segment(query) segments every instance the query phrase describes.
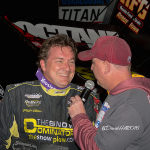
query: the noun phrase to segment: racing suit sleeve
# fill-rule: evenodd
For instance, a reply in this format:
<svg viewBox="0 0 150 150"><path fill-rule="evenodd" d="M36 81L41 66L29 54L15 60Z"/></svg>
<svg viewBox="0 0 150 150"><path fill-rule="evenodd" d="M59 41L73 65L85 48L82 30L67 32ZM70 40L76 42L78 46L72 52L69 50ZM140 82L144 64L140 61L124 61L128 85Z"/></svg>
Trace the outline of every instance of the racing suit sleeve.
<svg viewBox="0 0 150 150"><path fill-rule="evenodd" d="M7 88L6 88L4 96L2 102L0 104L0 149L8 149L10 147L11 143L11 138L12 136L17 137L19 137L18 129L17 124L15 120L15 118L12 107L12 103L13 103L11 99Z"/></svg>
<svg viewBox="0 0 150 150"><path fill-rule="evenodd" d="M78 115L77 115L73 118L72 119L73 128L74 138L76 142L80 148L80 149L85 150L100 150L97 145L94 139L95 136L97 132L95 128L93 126L91 122L86 114L80 114Z"/></svg>

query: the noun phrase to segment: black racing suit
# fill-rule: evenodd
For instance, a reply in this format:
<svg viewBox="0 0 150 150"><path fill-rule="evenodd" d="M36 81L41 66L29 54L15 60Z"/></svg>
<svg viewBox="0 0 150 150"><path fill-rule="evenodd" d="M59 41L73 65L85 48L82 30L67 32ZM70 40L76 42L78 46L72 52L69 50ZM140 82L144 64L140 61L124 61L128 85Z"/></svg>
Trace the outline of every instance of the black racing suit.
<svg viewBox="0 0 150 150"><path fill-rule="evenodd" d="M55 89L51 89L47 91L45 87L37 80L32 82L25 82L13 85L7 86L5 92L2 104L0 106L0 149L8 149L11 144L11 138L12 136L31 140L35 140L39 142L47 142L50 144L60 145L62 146L69 147L70 150L75 150L79 148L74 141L72 124L67 123L68 113L68 104L71 96L79 95L83 91L83 87L72 84L68 88L61 90ZM85 104L85 108L88 116L91 121L95 123L96 117L96 113L94 110L94 99L100 99L96 93L92 92L89 97Z"/></svg>

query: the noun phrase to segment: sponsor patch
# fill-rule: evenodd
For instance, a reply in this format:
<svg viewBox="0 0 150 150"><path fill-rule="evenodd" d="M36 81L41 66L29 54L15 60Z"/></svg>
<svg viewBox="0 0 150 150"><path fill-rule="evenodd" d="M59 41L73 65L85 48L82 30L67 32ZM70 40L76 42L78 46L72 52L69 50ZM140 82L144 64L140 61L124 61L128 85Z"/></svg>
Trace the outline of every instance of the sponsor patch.
<svg viewBox="0 0 150 150"><path fill-rule="evenodd" d="M16 83L18 84L14 84L14 86L18 86L22 84L20 83Z"/></svg>
<svg viewBox="0 0 150 150"><path fill-rule="evenodd" d="M80 86L77 86L77 90L79 90L83 91L84 87Z"/></svg>
<svg viewBox="0 0 150 150"><path fill-rule="evenodd" d="M39 93L37 94L38 93L35 93L31 94L25 94L25 97L30 98L39 98L43 96Z"/></svg>
<svg viewBox="0 0 150 150"><path fill-rule="evenodd" d="M41 103L41 101L35 100L30 100L32 101L26 100L25 101L25 102L28 107L32 107L39 106Z"/></svg>
<svg viewBox="0 0 150 150"><path fill-rule="evenodd" d="M65 94L65 91L55 91L54 94Z"/></svg>
<svg viewBox="0 0 150 150"><path fill-rule="evenodd" d="M23 84L34 84L34 82L32 81L30 82L26 82L14 84L15 87Z"/></svg>
<svg viewBox="0 0 150 150"><path fill-rule="evenodd" d="M23 109L23 112L43 112L41 110L33 109Z"/></svg>

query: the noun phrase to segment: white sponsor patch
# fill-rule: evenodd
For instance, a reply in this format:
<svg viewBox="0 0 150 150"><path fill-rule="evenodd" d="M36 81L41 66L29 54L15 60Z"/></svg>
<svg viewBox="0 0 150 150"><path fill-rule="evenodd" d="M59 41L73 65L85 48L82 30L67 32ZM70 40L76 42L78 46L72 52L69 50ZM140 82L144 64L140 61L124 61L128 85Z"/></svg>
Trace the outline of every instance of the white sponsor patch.
<svg viewBox="0 0 150 150"><path fill-rule="evenodd" d="M43 96L39 93L40 94L34 93L32 94L25 94L25 97L30 98L39 98Z"/></svg>

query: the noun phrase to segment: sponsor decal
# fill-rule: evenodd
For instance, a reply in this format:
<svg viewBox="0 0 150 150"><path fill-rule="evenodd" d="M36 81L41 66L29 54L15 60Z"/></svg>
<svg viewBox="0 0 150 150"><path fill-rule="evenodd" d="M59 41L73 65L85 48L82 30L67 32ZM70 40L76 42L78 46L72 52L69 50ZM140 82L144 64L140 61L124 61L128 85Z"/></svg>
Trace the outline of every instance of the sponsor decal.
<svg viewBox="0 0 150 150"><path fill-rule="evenodd" d="M13 150L18 150L22 149L27 150L25 149L32 150L38 150L37 146L36 145L25 142L15 141L15 144L14 142L12 146Z"/></svg>
<svg viewBox="0 0 150 150"><path fill-rule="evenodd" d="M34 84L33 80L32 82L26 82L14 84L14 86L18 86L24 84Z"/></svg>
<svg viewBox="0 0 150 150"><path fill-rule="evenodd" d="M25 118L24 121L24 130L27 134L28 132L29 139L39 140L48 141L52 141L50 142L54 144L54 143L65 142L74 142L73 133L73 127L72 125L67 123L68 122L63 122L48 120L37 119L29 118Z"/></svg>
<svg viewBox="0 0 150 150"><path fill-rule="evenodd" d="M18 84L14 84L14 86L18 86L22 84L20 83L16 83Z"/></svg>
<svg viewBox="0 0 150 150"><path fill-rule="evenodd" d="M129 20L125 17L124 18L124 14L123 16L121 12L117 12L119 13L115 16L121 21L122 21L123 24L127 24ZM131 22L128 27L134 32L137 34L139 32L139 28L136 27L133 22Z"/></svg>
<svg viewBox="0 0 150 150"><path fill-rule="evenodd" d="M40 105L41 103L41 101L35 100L30 100L32 101L26 100L25 101L26 105L29 107L35 107Z"/></svg>
<svg viewBox="0 0 150 150"><path fill-rule="evenodd" d="M25 83L30 84L34 84L34 82L32 81L30 82L22 82Z"/></svg>
<svg viewBox="0 0 150 150"><path fill-rule="evenodd" d="M25 94L25 97L30 98L39 98L43 96L39 93L37 94L38 93L35 93L31 94Z"/></svg>
<svg viewBox="0 0 150 150"><path fill-rule="evenodd" d="M65 94L65 91L55 91L54 94Z"/></svg>
<svg viewBox="0 0 150 150"><path fill-rule="evenodd" d="M46 39L53 36L54 35L58 33L62 33L68 35L68 36L73 35L70 37L74 39L76 43L82 43L82 41L85 41L89 48L92 48L93 44L100 36L104 36L109 35L107 36L112 36L117 32L113 31L100 30L92 29L86 29L77 27L73 27L57 25L41 24L41 23L33 25L32 23L24 21L16 21L18 22L14 22L13 25L17 26L24 31L28 32L29 33L37 38L40 37L38 38ZM33 37L29 37L24 34L23 35L25 36L30 40L32 41L33 40L29 39ZM67 34L70 33L70 35ZM115 35L118 36L118 35L119 34ZM81 37L83 38L80 38Z"/></svg>
<svg viewBox="0 0 150 150"><path fill-rule="evenodd" d="M33 109L23 109L23 112L43 112L41 110Z"/></svg>
<svg viewBox="0 0 150 150"><path fill-rule="evenodd" d="M79 90L83 91L84 89L84 87L80 86L77 85L77 90Z"/></svg>
<svg viewBox="0 0 150 150"><path fill-rule="evenodd" d="M109 2L109 0L59 0L59 19L68 20L77 21L88 22L92 22L94 19L94 23L102 23L104 17L107 9L103 10Z"/></svg>
<svg viewBox="0 0 150 150"><path fill-rule="evenodd" d="M97 95L95 91L91 91L91 94L95 96Z"/></svg>
<svg viewBox="0 0 150 150"><path fill-rule="evenodd" d="M41 80L39 81L44 84L42 85L44 85L50 89L56 89L52 86L50 86L52 85L47 82L46 81L46 80L43 76Z"/></svg>
<svg viewBox="0 0 150 150"><path fill-rule="evenodd" d="M105 115L105 114L110 107L108 103L106 102L104 102L101 109L99 113L95 124L95 127L97 130L102 121Z"/></svg>
<svg viewBox="0 0 150 150"><path fill-rule="evenodd" d="M149 9L148 1L146 0L139 0L138 2L134 0L120 0L120 4L121 3L132 12L135 10L137 10L137 14L141 9L143 9L142 12L139 13L138 16L139 19L144 20L146 17L147 13ZM147 5L148 6L144 9L143 8L146 4Z"/></svg>
<svg viewBox="0 0 150 150"><path fill-rule="evenodd" d="M132 19L134 15L123 6L120 4L118 4L118 9L130 19ZM143 27L143 23L140 19L136 18L133 19L134 23L136 23L136 25L138 25L141 29Z"/></svg>
<svg viewBox="0 0 150 150"><path fill-rule="evenodd" d="M39 67L36 73L36 75L38 79L41 83L46 89L48 91L50 89L58 89L62 90L65 89L70 86L70 83L67 87L63 88L60 88L54 85L47 80L43 75ZM55 92L55 94L56 94L56 93Z"/></svg>
<svg viewBox="0 0 150 150"><path fill-rule="evenodd" d="M72 102L70 98L72 97L67 97L67 102L68 108L69 110L70 105ZM68 112L67 115L68 116L69 116Z"/></svg>
<svg viewBox="0 0 150 150"><path fill-rule="evenodd" d="M116 18L120 20L123 24L127 24L129 20L130 21L132 18L132 22L127 26L135 33L138 34L138 33L140 30L140 28L143 28L144 23L142 22L146 19L147 13L149 9L148 1L146 0L138 0L140 1L132 0L120 0L120 1L117 8L118 8L119 12L116 14ZM134 14L139 14L136 16L136 18Z"/></svg>
<svg viewBox="0 0 150 150"><path fill-rule="evenodd" d="M74 138L60 138L59 136L55 136L57 137L55 138L48 136L36 135L28 134L29 138L30 139L46 141L51 141L53 144L57 142L58 143L70 142L74 142Z"/></svg>
<svg viewBox="0 0 150 150"><path fill-rule="evenodd" d="M93 5L100 4L104 4L104 2L108 4L109 2L109 0L59 0L60 5L63 5L61 6L66 5L82 5L80 6L85 5Z"/></svg>
<svg viewBox="0 0 150 150"><path fill-rule="evenodd" d="M72 7L74 6L70 7L72 6L68 7L59 7L59 19L68 20L77 21L88 22L92 22L95 18L95 23L102 23L104 16L106 12L106 8L101 15L99 15L101 11L106 7L104 6L80 6Z"/></svg>

